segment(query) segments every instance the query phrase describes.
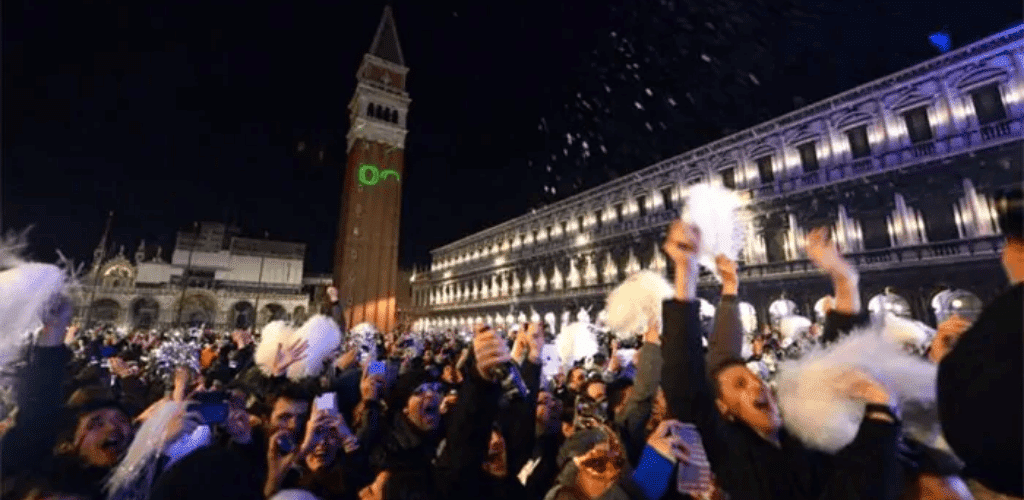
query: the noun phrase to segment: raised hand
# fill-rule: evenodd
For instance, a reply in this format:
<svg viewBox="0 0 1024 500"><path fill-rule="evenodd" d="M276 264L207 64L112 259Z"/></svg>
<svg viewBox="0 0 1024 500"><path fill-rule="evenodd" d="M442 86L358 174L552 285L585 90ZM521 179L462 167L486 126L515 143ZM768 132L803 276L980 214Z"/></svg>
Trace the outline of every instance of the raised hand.
<svg viewBox="0 0 1024 500"><path fill-rule="evenodd" d="M952 350L962 334L971 327L971 322L958 315L954 314L939 325L936 333L933 339L928 355L930 360L934 363L939 363L943 358L947 354Z"/></svg>
<svg viewBox="0 0 1024 500"><path fill-rule="evenodd" d="M496 367L511 360L506 343L496 333L493 329L484 327L479 330L473 340L473 346L478 374L485 380L495 382L493 370Z"/></svg>
<svg viewBox="0 0 1024 500"><path fill-rule="evenodd" d="M663 248L665 252L673 261L678 266L688 264L696 253L700 243L700 239L699 230L694 226L685 224L680 220L675 220L670 224Z"/></svg>
<svg viewBox="0 0 1024 500"><path fill-rule="evenodd" d="M243 330L235 330L231 335L232 339L235 343L238 349L242 349L249 345L253 343L253 339L252 335L249 331Z"/></svg>
<svg viewBox="0 0 1024 500"><path fill-rule="evenodd" d="M892 403L892 398L886 388L876 380L867 374L857 369L850 369L835 379L834 386L839 392L847 397L871 403L888 405Z"/></svg>
<svg viewBox="0 0 1024 500"><path fill-rule="evenodd" d="M41 319L43 323L43 327L37 338L37 345L44 347L55 347L63 345L67 334L67 330L74 313L74 306L70 299L63 295L54 295L47 304L41 315Z"/></svg>
<svg viewBox="0 0 1024 500"><path fill-rule="evenodd" d="M297 447L288 453L283 453L280 447L280 441L289 439L289 431L285 430L280 430L272 435L270 439L267 454L268 471L264 487L264 495L268 498L272 497L280 488L287 473L296 462L299 455Z"/></svg>
<svg viewBox="0 0 1024 500"><path fill-rule="evenodd" d="M277 376L283 376L287 371L290 366L305 359L307 355L308 341L298 339L285 349L282 343L278 345L272 372Z"/></svg>
<svg viewBox="0 0 1024 500"><path fill-rule="evenodd" d="M360 383L360 391L363 401L375 401L380 399L384 384L384 379L382 375L369 375L365 373Z"/></svg>
<svg viewBox="0 0 1024 500"><path fill-rule="evenodd" d="M304 439L299 451L299 456L304 456L308 454L326 437L326 433L331 429L336 429L338 425L337 417L328 410L320 410L315 413L311 414L309 420L306 425L306 430Z"/></svg>
<svg viewBox="0 0 1024 500"><path fill-rule="evenodd" d="M716 256L716 267L722 282L722 295L737 295L738 291L738 267L736 262L723 255Z"/></svg>
<svg viewBox="0 0 1024 500"><path fill-rule="evenodd" d="M358 359L357 354L357 350L354 348L344 353L336 360L335 365L339 370L343 371L355 366Z"/></svg>
<svg viewBox="0 0 1024 500"><path fill-rule="evenodd" d="M677 420L664 420L658 426L646 443L667 459L684 463L690 463L690 452L682 438L678 433L673 431L682 424Z"/></svg>
<svg viewBox="0 0 1024 500"><path fill-rule="evenodd" d="M840 254L838 244L831 240L829 236L829 229L825 227L813 229L806 239L806 252L809 259L823 272L833 277L848 276L855 272L851 265Z"/></svg>
<svg viewBox="0 0 1024 500"><path fill-rule="evenodd" d="M689 301L696 298L696 283L698 275L697 262L695 256L700 244L700 232L695 226L685 224L679 219L670 224L662 250L674 261L676 300Z"/></svg>
<svg viewBox="0 0 1024 500"><path fill-rule="evenodd" d="M545 340L543 329L541 323L528 323L526 329L526 334L529 347L529 360L533 363L540 364Z"/></svg>
<svg viewBox="0 0 1024 500"><path fill-rule="evenodd" d="M853 314L860 313L861 305L858 286L859 282L859 276L856 269L843 258L836 243L830 240L828 233L828 228L817 228L808 235L806 242L806 252L810 260L823 272L832 278L836 296L835 305L835 310L840 313Z"/></svg>

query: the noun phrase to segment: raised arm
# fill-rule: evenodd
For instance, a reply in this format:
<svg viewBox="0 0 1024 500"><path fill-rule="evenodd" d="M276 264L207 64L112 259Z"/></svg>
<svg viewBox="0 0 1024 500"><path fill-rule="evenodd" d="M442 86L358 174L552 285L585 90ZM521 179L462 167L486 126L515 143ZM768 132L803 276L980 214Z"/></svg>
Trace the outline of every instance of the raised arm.
<svg viewBox="0 0 1024 500"><path fill-rule="evenodd" d="M522 348L520 370L523 381L529 392L528 396L513 398L507 412L502 412L499 416L506 441L508 471L519 471L530 458L536 439L536 410L542 367L541 353L544 343L543 331L539 324L531 324L518 333L516 344ZM511 358L517 359L516 347Z"/></svg>
<svg viewBox="0 0 1024 500"><path fill-rule="evenodd" d="M633 388L623 410L615 415L616 424L626 447L631 464L638 465L646 440L646 426L651 414L654 397L660 385L663 367L660 326L652 322L644 336L643 344L639 351L637 374Z"/></svg>
<svg viewBox="0 0 1024 500"><path fill-rule="evenodd" d="M446 437L447 444L437 462L438 485L445 498L462 498L461 494L480 490L479 481L483 474L482 465L486 461L493 423L498 411L498 402L501 396L501 387L493 377L493 368L512 359L504 342L493 330L488 328L478 332L473 341L473 351L468 362L470 368L460 391L460 399L452 411Z"/></svg>
<svg viewBox="0 0 1024 500"><path fill-rule="evenodd" d="M866 319L862 314L862 306L859 291L859 274L854 266L843 258L836 243L829 238L827 228L817 228L807 236L806 253L812 262L832 280L835 296L835 304L833 310L827 313L821 340L824 344L833 342Z"/></svg>
<svg viewBox="0 0 1024 500"><path fill-rule="evenodd" d="M664 247L666 252L674 261L676 297L663 304L663 318L662 355L664 359L662 374L662 384L670 417L696 425L705 441L709 458L714 468L716 460L725 452L717 450L721 441L717 439L720 416L714 402L714 396L706 374L706 368L701 339L701 325L698 314L699 304L696 300L696 289L697 269L694 255L699 236L694 229L686 226L679 220L670 226Z"/></svg>
<svg viewBox="0 0 1024 500"><path fill-rule="evenodd" d="M64 345L65 335L73 310L70 301L60 297L44 316L44 326L37 336L36 345L30 348L28 362L19 379L18 404L19 409L15 426L3 436L3 472L13 475L19 471L41 466L41 462L51 455L57 436L59 409L64 403L62 384L66 366L71 357L71 351Z"/></svg>
<svg viewBox="0 0 1024 500"><path fill-rule="evenodd" d="M723 255L719 255L716 260L717 268L722 279L722 295L715 314L713 330L709 339L709 349L706 356L707 360L706 367L709 372L725 361L731 359L738 359L742 358L743 329L738 306L738 276L736 263Z"/></svg>

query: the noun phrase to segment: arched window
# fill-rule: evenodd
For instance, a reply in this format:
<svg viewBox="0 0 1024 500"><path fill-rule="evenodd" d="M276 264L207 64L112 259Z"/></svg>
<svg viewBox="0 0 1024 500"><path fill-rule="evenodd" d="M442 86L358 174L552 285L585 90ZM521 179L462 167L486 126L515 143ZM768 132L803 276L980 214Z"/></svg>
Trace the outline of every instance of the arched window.
<svg viewBox="0 0 1024 500"><path fill-rule="evenodd" d="M369 103L368 106L367 111L367 115L371 117L375 117L376 115L376 107L374 103Z"/></svg>
<svg viewBox="0 0 1024 500"><path fill-rule="evenodd" d="M391 121L396 124L399 123L399 112L396 110L392 110Z"/></svg>

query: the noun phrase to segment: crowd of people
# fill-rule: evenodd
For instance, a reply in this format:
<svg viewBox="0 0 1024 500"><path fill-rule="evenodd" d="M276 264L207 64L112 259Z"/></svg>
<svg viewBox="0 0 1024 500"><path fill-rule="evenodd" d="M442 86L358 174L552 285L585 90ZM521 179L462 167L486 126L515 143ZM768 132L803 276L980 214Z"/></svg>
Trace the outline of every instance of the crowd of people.
<svg viewBox="0 0 1024 500"><path fill-rule="evenodd" d="M13 385L1 428L3 500L80 499L382 499L387 500L488 498L528 500L706 498L757 499L977 499L1022 497L1022 446L1024 238L1018 217L1011 217L1003 261L1011 286L972 323L957 316L942 323L921 358L937 365L937 416L943 432L932 442L911 435L903 424L904 404L891 384L868 370L837 368L841 395L860 405L853 440L834 453L820 451L789 430L769 376L755 365L771 350L773 334L745 337L738 306L741 293L735 262L720 256L716 265L723 286L713 322L702 324L696 292L698 230L677 220L670 227L662 249L672 262L673 296L637 339L635 355L618 356L610 342L600 356L562 361L564 369L551 371L544 353L553 336L539 323L527 323L505 332L483 324L470 331L403 334L346 333L328 355L314 354L308 339L270 335L266 327L258 339L246 331L173 330L131 332L73 328L70 302L56 299L12 374ZM857 274L821 229L807 238L807 255L833 284L835 295L822 324L808 330L799 349L828 348L870 321L861 303ZM331 321L333 303L315 321ZM800 357L801 352L778 353L780 357Z"/></svg>

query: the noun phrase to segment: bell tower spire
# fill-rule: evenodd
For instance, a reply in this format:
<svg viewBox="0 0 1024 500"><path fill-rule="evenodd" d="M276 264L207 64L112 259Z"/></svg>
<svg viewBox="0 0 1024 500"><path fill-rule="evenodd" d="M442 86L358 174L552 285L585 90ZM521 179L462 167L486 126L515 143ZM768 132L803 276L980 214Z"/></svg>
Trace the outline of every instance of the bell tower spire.
<svg viewBox="0 0 1024 500"><path fill-rule="evenodd" d="M404 155L407 115L411 101L406 90L407 69L399 40L392 8L388 5L384 10L368 52L364 55L356 73L357 85L348 107L350 127L347 136L348 159L344 175L339 230L335 246L334 281L345 309L344 322L350 327L363 322L373 323L380 331L390 331L396 327L397 266L401 189L404 176Z"/></svg>
<svg viewBox="0 0 1024 500"><path fill-rule="evenodd" d="M357 73L357 86L349 106L350 129L346 139L350 153L357 139L379 142L395 148L404 148L406 132L406 117L411 100L405 89L408 69L405 65L391 8L386 6L369 50L364 56Z"/></svg>

